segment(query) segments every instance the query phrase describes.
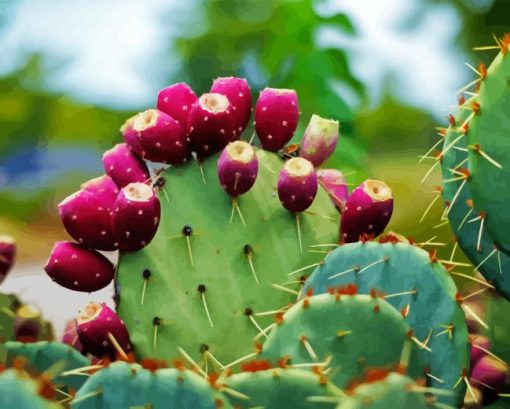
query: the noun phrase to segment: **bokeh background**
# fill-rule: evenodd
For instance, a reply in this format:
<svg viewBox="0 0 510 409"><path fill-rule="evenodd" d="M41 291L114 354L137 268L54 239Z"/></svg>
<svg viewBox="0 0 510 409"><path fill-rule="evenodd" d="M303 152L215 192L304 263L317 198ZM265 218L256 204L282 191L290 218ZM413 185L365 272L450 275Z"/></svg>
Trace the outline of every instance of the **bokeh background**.
<svg viewBox="0 0 510 409"><path fill-rule="evenodd" d="M19 249L18 263L0 291L16 291L57 323L57 330L88 301L109 299L109 289L92 295L70 292L52 283L42 269L54 241L68 238L57 217L56 204L86 180L102 173L101 152L121 141L119 127L128 116L154 105L158 90L173 82L187 81L199 94L208 90L213 77L232 75L247 77L255 95L265 86L297 89L302 113L298 138L313 113L341 120L341 141L329 165L342 169L353 187L368 177L385 180L394 190L395 210L389 229L425 241L437 235L437 242L451 243L448 225L437 226L443 209L438 201L422 224L418 221L434 196L433 188L441 183L437 171L421 184L421 180L433 162L418 160L438 138L435 127L444 125L459 96L458 90L475 76L464 63L490 62L493 53L472 51L472 47L493 44L492 34L500 35L510 30L510 1L478 0L340 0L322 1L230 0L226 1L160 0L147 1L111 0L0 0L0 233L7 233L17 238Z"/></svg>

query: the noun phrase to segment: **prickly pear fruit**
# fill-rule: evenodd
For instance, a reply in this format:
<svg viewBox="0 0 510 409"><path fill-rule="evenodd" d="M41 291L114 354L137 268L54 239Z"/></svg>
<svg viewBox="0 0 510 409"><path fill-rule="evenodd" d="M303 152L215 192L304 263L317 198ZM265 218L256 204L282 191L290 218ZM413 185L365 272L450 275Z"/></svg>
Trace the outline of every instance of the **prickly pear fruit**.
<svg viewBox="0 0 510 409"><path fill-rule="evenodd" d="M384 182L375 180L367 180L353 190L346 202L344 211L341 217L341 239L346 243L356 242L364 237L375 237L382 233L387 225L392 215L393 205L392 191Z"/></svg>
<svg viewBox="0 0 510 409"><path fill-rule="evenodd" d="M484 356L488 354L482 350L490 350L491 345L490 340L486 337L481 335L475 334L477 335L470 335L470 339L471 349L470 347L471 355L471 368ZM479 347L484 348L480 349Z"/></svg>
<svg viewBox="0 0 510 409"><path fill-rule="evenodd" d="M210 92L225 95L228 99L232 106L233 126L235 133L232 139L242 134L248 123L250 118L252 101L250 86L245 78L227 77L221 77L214 80Z"/></svg>
<svg viewBox="0 0 510 409"><path fill-rule="evenodd" d="M138 118L141 113L139 113L127 119L121 127L120 131L126 144L138 155L141 156L142 150L140 140L140 136L138 131L134 129L133 125Z"/></svg>
<svg viewBox="0 0 510 409"><path fill-rule="evenodd" d="M112 178L119 187L123 187L129 183L138 182L146 182L149 178L149 171L144 161L129 148L127 144L122 143L117 145L103 154L102 161L106 174Z"/></svg>
<svg viewBox="0 0 510 409"><path fill-rule="evenodd" d="M83 347L79 339L77 331L77 323L75 319L69 320L66 324L64 328L64 333L62 334L61 343L68 345L82 353Z"/></svg>
<svg viewBox="0 0 510 409"><path fill-rule="evenodd" d="M16 252L16 245L14 239L11 237L3 234L0 238L0 284L4 280L7 275L14 264L15 260Z"/></svg>
<svg viewBox="0 0 510 409"><path fill-rule="evenodd" d="M102 175L102 176L95 178L83 183L81 186L81 190L85 191L94 195L109 211L113 211L116 198L119 192L119 188L113 180L107 175Z"/></svg>
<svg viewBox="0 0 510 409"><path fill-rule="evenodd" d="M471 373L471 379L476 380L478 386L482 393L484 406L492 403L498 399L498 393L502 392L505 385L509 370L508 366L501 361L489 355L484 355L475 365Z"/></svg>
<svg viewBox="0 0 510 409"><path fill-rule="evenodd" d="M192 105L197 101L197 97L191 87L182 81L181 83L177 83L165 88L159 92L157 102L157 109L170 116L178 122L186 129L189 114Z"/></svg>
<svg viewBox="0 0 510 409"><path fill-rule="evenodd" d="M89 247L101 250L115 250L116 248L112 228L112 204L110 197L107 203L103 203L100 196L84 190L80 190L64 199L58 206L59 215L66 230L76 241Z"/></svg>
<svg viewBox="0 0 510 409"><path fill-rule="evenodd" d="M123 322L114 311L104 304L94 303L92 302L86 306L77 318L77 333L85 351L89 352L98 357L108 356L115 357L118 352L117 347L119 347L126 353L131 351L132 347L127 330Z"/></svg>
<svg viewBox="0 0 510 409"><path fill-rule="evenodd" d="M346 182L344 177L341 171L334 169L318 169L316 173L320 184L326 191L337 208L341 213L344 209L346 200L349 194Z"/></svg>
<svg viewBox="0 0 510 409"><path fill-rule="evenodd" d="M277 188L279 198L283 206L288 210L292 212L302 212L308 208L312 204L318 189L318 180L313 165L307 160L299 157L290 159L285 163L279 175Z"/></svg>
<svg viewBox="0 0 510 409"><path fill-rule="evenodd" d="M178 165L184 163L189 159L190 155L185 133L185 128L174 119L163 112L153 109L149 109L140 114L135 121L133 125L133 129L139 132L142 158L155 162L173 165Z"/></svg>
<svg viewBox="0 0 510 409"><path fill-rule="evenodd" d="M316 167L317 167L324 163L331 155L334 151L339 137L339 122L335 120L326 119L314 114L311 118L309 123L306 129L301 143L300 156L310 161Z"/></svg>
<svg viewBox="0 0 510 409"><path fill-rule="evenodd" d="M188 136L191 142L192 151L196 152L199 161L213 154L222 150L230 140L235 139L233 122L232 107L227 97L221 94L215 93L208 93L201 96L196 103L192 106L190 114L188 118Z"/></svg>
<svg viewBox="0 0 510 409"><path fill-rule="evenodd" d="M265 150L276 151L281 150L292 137L298 124L299 116L299 111L297 95L294 90L286 89L265 88L260 94L255 107L255 126L256 132Z"/></svg>
<svg viewBox="0 0 510 409"><path fill-rule="evenodd" d="M115 205L115 209L113 223L114 234L118 243L119 249L123 251L136 251L146 246L152 239L156 233L159 224L160 216L160 203L153 189L144 183L136 183L132 183L124 187L118 196Z"/></svg>
<svg viewBox="0 0 510 409"><path fill-rule="evenodd" d="M47 274L58 284L66 288L77 291L86 292L93 292L101 289L108 285L113 279L115 272L114 265L105 257L96 251L88 248L80 244L69 242L56 242L51 252L50 257L45 267Z"/></svg>
<svg viewBox="0 0 510 409"><path fill-rule="evenodd" d="M243 141L236 141L228 144L218 159L218 176L222 187L231 197L236 197L245 193L252 187L256 180L258 172L258 161L254 150L251 145Z"/></svg>

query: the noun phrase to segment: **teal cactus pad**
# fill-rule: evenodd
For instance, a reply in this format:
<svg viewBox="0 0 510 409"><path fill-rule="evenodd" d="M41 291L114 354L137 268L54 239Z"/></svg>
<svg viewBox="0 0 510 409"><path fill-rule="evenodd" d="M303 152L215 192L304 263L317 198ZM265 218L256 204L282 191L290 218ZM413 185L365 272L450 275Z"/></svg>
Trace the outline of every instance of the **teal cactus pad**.
<svg viewBox="0 0 510 409"><path fill-rule="evenodd" d="M50 369L55 369L58 367L58 374L91 365L88 359L73 348L65 344L42 341L43 342L31 343L8 342L4 345L7 352L6 359L6 365L10 366L15 359L22 358L26 361L25 370L34 375L40 375ZM64 388L77 390L82 386L87 377L76 375L63 376L58 375L53 379L53 383L59 388L66 387Z"/></svg>
<svg viewBox="0 0 510 409"><path fill-rule="evenodd" d="M130 364L123 362L116 362L92 375L78 392L70 407L74 409L115 409L137 407L149 407L153 409L163 409L167 408L180 409L231 409L232 407L227 399L215 389L202 377L190 371L179 371L175 369L160 369L154 372L147 370L136 364Z"/></svg>
<svg viewBox="0 0 510 409"><path fill-rule="evenodd" d="M259 407L266 409L324 409L324 403L314 403L308 400L313 397L334 396L337 389L328 383L324 383L319 375L311 372L297 369L285 369L277 368L250 373L252 372L244 372L227 378L226 383L229 388L249 397L249 400L232 397L230 399L235 408L244 409Z"/></svg>
<svg viewBox="0 0 510 409"><path fill-rule="evenodd" d="M510 139L508 134L510 127L510 56L508 50L508 44L506 44L506 53L500 52L488 69L486 77L482 79L476 100L479 105L479 111L470 122L467 134L469 151L469 167L471 174L469 182L473 197L475 208L481 212L485 212L485 226L495 243L499 245L503 251L510 255L510 213L507 208L510 200ZM501 168L488 160L487 156L494 160ZM480 151L475 148L479 145Z"/></svg>
<svg viewBox="0 0 510 409"><path fill-rule="evenodd" d="M36 379L32 379L26 372L10 369L0 373L0 408L25 409L63 409L63 407L57 403L50 401L39 395L41 385Z"/></svg>
<svg viewBox="0 0 510 409"><path fill-rule="evenodd" d="M296 299L295 294L273 288L272 284L286 281L288 272L320 261L320 255L305 251L308 245L318 242L338 242L338 215L326 192L320 189L310 211L314 214L302 214L300 219L303 247L303 253L299 249L295 216L281 206L276 191L277 175L284 162L275 154L258 150L259 174L253 189L238 199L247 227L243 227L239 215L234 213L233 223L229 224L232 206L231 200L220 186L216 172L217 155L206 160L202 165L207 183L203 183L198 164L191 163L183 167L171 168L164 173L165 184L159 195L162 207L161 222L156 236L146 248L138 252L121 254L118 269L118 281L120 288L120 302L118 311L129 330L138 355L144 357L157 357L169 360L179 355L176 349L179 345L197 361L202 359L201 346L206 343L210 352L225 365L253 351L254 337L260 332L247 314L250 310L258 325L264 329L274 321L271 316L260 317L255 314L282 308ZM182 232L186 224L194 230L190 237L194 266L190 262L186 237ZM253 276L244 245L251 245L251 260L259 282ZM142 272L148 268L152 274L148 282L143 278ZM160 323L157 329L157 343L154 349L155 322ZM211 316L212 328L206 314L204 298ZM299 283L289 285L290 290L299 290ZM144 284L146 292L143 306L141 301ZM205 286L205 294L198 291L200 284Z"/></svg>
<svg viewBox="0 0 510 409"><path fill-rule="evenodd" d="M510 257L498 250L488 232L484 229L480 238L480 247L478 242L480 229L480 222L468 222L477 217L477 212L474 208L472 202L472 195L470 183L459 180L452 180L460 175L452 172L452 168L457 171L468 167L467 161L468 153L464 150L467 146L466 138L460 136L464 133L460 126L468 119L471 112L468 108L477 98L472 98L463 104L464 108L461 108L455 118L455 124L448 126L444 141L444 150L457 139L455 147L447 150L444 155L441 163L443 180L448 181L443 186L442 194L447 207L447 212L452 230L456 236L461 249L487 281L494 285L503 296L510 300Z"/></svg>
<svg viewBox="0 0 510 409"><path fill-rule="evenodd" d="M444 382L439 382L429 376L426 381L433 387L451 390L457 384L453 398L443 398L451 404L461 404L465 391L465 385L457 382L469 367L469 351L467 327L464 314L456 299L457 291L454 282L440 263L431 259L428 253L417 247L404 243L390 243L380 244L376 242L359 242L340 246L326 256L325 263L318 267L307 281L303 293L309 290L316 294L327 292L329 288L335 288L352 283L356 285L359 292L365 294L375 289L387 295L386 300L399 311L406 311L407 319L415 337L422 342L429 338L428 347L431 351L424 349L419 350L421 365L429 368L429 373ZM345 273L332 279L328 278L338 273ZM392 295L415 291L415 294Z"/></svg>
<svg viewBox="0 0 510 409"><path fill-rule="evenodd" d="M281 323L276 326L263 346L262 357L274 362L287 355L292 364L314 363L323 362L330 356L334 375L331 380L337 387L346 388L353 380L360 378L368 368L378 368L397 369L406 344L410 343L409 336L410 327L401 314L385 301L366 295L352 295L320 294L300 301L290 308L283 316ZM416 367L415 352L412 353L409 369L413 375L422 377L424 368Z"/></svg>
<svg viewBox="0 0 510 409"><path fill-rule="evenodd" d="M349 399L344 399L335 409L357 408L370 409L430 409L438 407L431 402L430 396L427 398L423 389L416 384L413 380L406 376L395 373L390 373L387 377L379 381L362 384L355 389Z"/></svg>

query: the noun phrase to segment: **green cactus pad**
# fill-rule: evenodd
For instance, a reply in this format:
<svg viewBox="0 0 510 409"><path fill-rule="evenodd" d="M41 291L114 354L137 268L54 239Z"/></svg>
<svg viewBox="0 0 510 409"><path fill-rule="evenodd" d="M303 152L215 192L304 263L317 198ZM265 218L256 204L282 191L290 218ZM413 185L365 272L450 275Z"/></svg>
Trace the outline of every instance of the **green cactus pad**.
<svg viewBox="0 0 510 409"><path fill-rule="evenodd" d="M407 342L411 348L409 337L410 327L400 313L383 300L366 295L352 295L320 294L300 301L290 308L283 316L281 321L270 334L263 348L262 357L274 362L286 355L292 364L317 363L331 357L331 365L335 374L331 380L336 386L344 388L352 381L362 376L367 368L380 368L397 369ZM413 351L409 368L414 376L423 376L423 368L416 368L415 352Z"/></svg>
<svg viewBox="0 0 510 409"><path fill-rule="evenodd" d="M7 352L5 363L9 367L15 359L22 358L26 359L25 370L34 375L39 375L49 370L56 370L58 374L75 369L88 366L90 363L88 359L73 348L65 344L44 341L35 343L6 342L4 346ZM53 379L53 383L60 388L64 387L78 390L86 380L86 377L78 375L68 375L66 376L58 375Z"/></svg>
<svg viewBox="0 0 510 409"><path fill-rule="evenodd" d="M450 125L447 130L444 141L444 150L458 138L455 148L448 149L445 153L441 162L443 179L447 181L443 186L443 198L448 209L447 214L452 230L456 236L458 244L464 253L477 268L487 281L494 285L503 296L510 300L510 275L505 273L510 271L510 257L497 249L493 240L487 231L483 229L480 237L480 222L468 222L477 217L478 212L473 208L471 186L463 180L452 180L460 175L451 170L460 170L467 167L468 153L464 150L467 146L466 137L461 137L464 131L460 128L469 116L471 111L465 108L461 108L455 118L455 125ZM469 107L476 98L472 98L464 103L463 107ZM480 247L478 242L480 238Z"/></svg>
<svg viewBox="0 0 510 409"><path fill-rule="evenodd" d="M419 349L419 356L422 367L428 367L430 375L439 378L441 383L428 375L427 383L434 387L449 390L454 388L455 395L444 400L453 405L461 403L465 392L465 386L457 382L469 367L469 351L467 327L464 314L456 298L457 290L453 281L441 264L430 257L428 253L417 247L404 243L394 243L359 242L340 246L326 256L324 264L318 267L307 281L303 293L309 290L316 294L327 292L331 288L354 284L360 293L367 294L375 289L386 294L386 300L399 311L404 311L415 338L422 342L429 338L428 347L432 352L426 349ZM344 273L331 279L330 277L339 273Z"/></svg>
<svg viewBox="0 0 510 409"><path fill-rule="evenodd" d="M116 362L92 375L78 392L70 407L74 409L110 409L140 407L155 409L171 408L176 409L231 409L232 407L226 398L209 384L204 378L190 371L179 371L175 369L160 369L152 373L137 364L128 364L124 362Z"/></svg>
<svg viewBox="0 0 510 409"><path fill-rule="evenodd" d="M505 252L510 255L510 213L507 206L510 201L510 139L509 135L510 123L510 57L507 43L507 53L500 52L488 69L486 77L482 81L476 100L479 105L479 111L470 121L467 135L469 151L469 168L471 175L469 181L475 207L479 211L485 213L485 226L494 241ZM488 157L494 160L498 165L492 162ZM475 149L478 145L480 150Z"/></svg>
<svg viewBox="0 0 510 409"><path fill-rule="evenodd" d="M324 409L324 403L312 403L309 398L313 397L332 396L336 389L330 383L324 383L319 375L307 371L295 369L284 369L278 368L254 372L246 372L234 375L227 379L226 383L229 388L249 397L249 400L232 397L230 399L235 408L244 409L259 407L266 409Z"/></svg>
<svg viewBox="0 0 510 409"><path fill-rule="evenodd" d="M53 339L53 329L51 323L43 319L39 311L30 306L25 304L14 294L6 294L0 293L0 342L15 341L28 341L32 342L46 340L48 341ZM28 328L31 332L35 331L37 336L36 338L22 336L27 332L21 329ZM16 328L19 332L17 340Z"/></svg>
<svg viewBox="0 0 510 409"><path fill-rule="evenodd" d="M39 394L41 385L39 381L30 377L26 372L10 369L0 373L0 408L33 409L64 409L61 405L47 400Z"/></svg>
<svg viewBox="0 0 510 409"><path fill-rule="evenodd" d="M428 403L433 400L425 395L426 389L422 388L415 384L413 380L406 376L396 373L390 373L382 380L363 384L357 387L352 393L350 398L346 399L335 408L338 409L356 408L371 409L431 409L437 407L432 403Z"/></svg>
<svg viewBox="0 0 510 409"><path fill-rule="evenodd" d="M263 328L274 322L271 316L257 316L258 313L280 309L295 300L299 283L288 285L291 293L272 287L272 284L286 281L289 271L318 262L321 255L305 251L308 245L318 242L338 242L338 215L326 193L321 188L310 210L313 214L300 215L303 253L299 248L295 216L281 206L276 191L277 176L284 162L275 154L258 150L259 170L257 181L251 190L238 199L247 227L243 227L239 214L234 214L233 223L229 223L232 206L231 200L219 185L216 169L217 155L206 160L202 165L207 183L203 183L198 164L194 163L167 170L164 175L165 184L159 195L162 207L161 222L156 236L146 248L138 252L121 254L118 269L118 281L120 288L120 304L118 310L129 330L138 355L143 357L174 358L178 355L176 347L180 346L197 361L202 358L202 344L207 345L211 353L225 365L253 351L254 337L260 332L247 314L251 312L258 325ZM183 228L186 224L193 229L190 241L194 263L192 268ZM250 246L251 258L259 283L255 279L249 264L250 259L245 253L245 244ZM204 299L207 305L214 327L211 326L206 314ZM142 273L147 268L151 273L149 280L144 279ZM154 349L155 322L157 326L157 343ZM144 304L141 303L144 284L146 288Z"/></svg>

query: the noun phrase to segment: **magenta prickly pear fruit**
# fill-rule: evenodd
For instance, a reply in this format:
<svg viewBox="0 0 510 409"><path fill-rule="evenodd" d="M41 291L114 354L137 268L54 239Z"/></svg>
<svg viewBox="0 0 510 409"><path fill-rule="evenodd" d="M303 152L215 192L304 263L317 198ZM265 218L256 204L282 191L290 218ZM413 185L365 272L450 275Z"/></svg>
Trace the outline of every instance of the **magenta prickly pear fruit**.
<svg viewBox="0 0 510 409"><path fill-rule="evenodd" d="M486 350L490 350L491 344L489 339L485 336L476 334L477 335L470 335L470 340L471 346L470 350L471 360L471 368L484 356L488 354L482 350L482 349L476 347L478 346Z"/></svg>
<svg viewBox="0 0 510 409"><path fill-rule="evenodd" d="M137 119L140 113L127 119L123 125L121 126L120 131L126 144L138 155L141 156L142 150L140 139L140 135L138 131L134 129L133 125Z"/></svg>
<svg viewBox="0 0 510 409"><path fill-rule="evenodd" d="M339 122L331 119L325 119L315 114L311 118L309 123L306 129L301 143L300 156L310 161L316 167L317 167L324 163L331 155L335 149L339 136Z"/></svg>
<svg viewBox="0 0 510 409"><path fill-rule="evenodd" d="M299 117L299 111L297 95L295 90L283 89L265 88L261 92L256 104L255 111L255 129L264 149L271 151L277 151L283 148L288 141L292 138L298 123Z"/></svg>
<svg viewBox="0 0 510 409"><path fill-rule="evenodd" d="M355 242L363 238L373 238L382 233L390 220L393 208L393 204L392 191L384 182L375 180L367 180L353 190L347 199L344 210L341 217L341 240L346 243Z"/></svg>
<svg viewBox="0 0 510 409"><path fill-rule="evenodd" d="M105 287L114 279L115 269L114 265L105 257L97 251L88 248L80 244L69 242L56 242L52 250L49 259L45 267L46 273L58 284L69 289L82 292L93 292L101 289Z"/></svg>
<svg viewBox="0 0 510 409"><path fill-rule="evenodd" d="M76 241L89 247L101 250L116 250L116 242L112 231L113 204L109 198L105 204L100 200L101 196L86 190L80 190L64 199L58 206L59 215L66 230Z"/></svg>
<svg viewBox="0 0 510 409"><path fill-rule="evenodd" d="M153 109L149 109L138 115L133 125L133 129L139 132L141 148L141 157L150 161L173 165L178 165L184 163L189 159L190 155L184 127L179 124L176 120L163 112Z"/></svg>
<svg viewBox="0 0 510 409"><path fill-rule="evenodd" d="M16 255L16 245L14 239L11 237L3 234L0 238L0 283L4 280L14 264Z"/></svg>
<svg viewBox="0 0 510 409"><path fill-rule="evenodd" d="M79 339L77 328L77 323L75 319L67 321L65 326L63 336L62 334L61 342L68 345L81 352L83 351L83 347Z"/></svg>
<svg viewBox="0 0 510 409"><path fill-rule="evenodd" d="M256 180L258 172L258 162L256 154L253 148L249 143L242 141L235 141L228 144L223 151L218 160L218 176L222 187L231 197L236 197L245 193L253 186Z"/></svg>
<svg viewBox="0 0 510 409"><path fill-rule="evenodd" d="M182 83L177 83L165 88L159 92L157 102L157 109L163 112L171 117L181 124L185 129L187 126L188 118L191 107L198 99L193 90L186 83L180 82Z"/></svg>
<svg viewBox="0 0 510 409"><path fill-rule="evenodd" d="M252 99L250 87L246 79L245 78L229 77L221 77L214 80L210 92L225 95L228 99L232 106L233 126L235 133L231 139L231 140L236 138L236 136L240 136L248 124L251 114Z"/></svg>
<svg viewBox="0 0 510 409"><path fill-rule="evenodd" d="M108 210L113 211L116 198L119 192L119 188L114 181L110 177L106 175L102 175L102 176L95 178L83 183L81 186L81 190L85 191L94 195Z"/></svg>
<svg viewBox="0 0 510 409"><path fill-rule="evenodd" d="M118 196L116 201L113 221L114 233L119 245L119 249L123 251L136 251L146 246L152 240L156 233L159 224L160 216L160 203L153 189L148 185L141 183L131 183L123 188Z"/></svg>
<svg viewBox="0 0 510 409"><path fill-rule="evenodd" d="M201 96L197 102L192 106L188 121L188 136L191 142L192 150L196 153L199 161L217 152L221 151L234 136L233 117L230 103L227 97L221 94L215 93L208 93Z"/></svg>
<svg viewBox="0 0 510 409"><path fill-rule="evenodd" d="M288 160L285 164L279 175L277 188L280 201L285 208L292 212L302 212L308 208L313 202L317 193L318 187L318 181L313 164L304 158L296 157Z"/></svg>
<svg viewBox="0 0 510 409"><path fill-rule="evenodd" d="M471 372L471 380L482 392L484 406L494 402L498 398L498 394L504 389L509 371L507 365L501 361L489 355L485 355L475 364Z"/></svg>
<svg viewBox="0 0 510 409"><path fill-rule="evenodd" d="M115 145L112 149L107 151L103 154L102 161L105 171L114 181L120 188L130 183L137 182L146 182L150 177L148 169L144 161L129 148L125 143Z"/></svg>
<svg viewBox="0 0 510 409"><path fill-rule="evenodd" d="M334 169L319 169L316 173L320 184L329 195L333 203L341 213L344 209L345 203L349 194L346 182L344 177L341 171Z"/></svg>
<svg viewBox="0 0 510 409"><path fill-rule="evenodd" d="M126 353L130 352L132 348L128 332L123 322L114 311L104 304L94 303L90 303L84 309L77 318L77 332L84 351L88 352L98 357L108 356L115 357L119 352L116 347L116 344Z"/></svg>

